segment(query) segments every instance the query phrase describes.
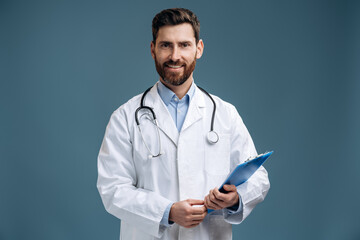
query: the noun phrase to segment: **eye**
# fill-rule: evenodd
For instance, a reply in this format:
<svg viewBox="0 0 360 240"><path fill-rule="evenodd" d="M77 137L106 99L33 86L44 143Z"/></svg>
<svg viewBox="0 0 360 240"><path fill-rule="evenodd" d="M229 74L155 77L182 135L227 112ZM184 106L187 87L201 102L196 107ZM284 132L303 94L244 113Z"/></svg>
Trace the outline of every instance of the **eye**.
<svg viewBox="0 0 360 240"><path fill-rule="evenodd" d="M190 44L185 42L186 43L182 43L181 46L185 48L190 46Z"/></svg>
<svg viewBox="0 0 360 240"><path fill-rule="evenodd" d="M161 43L160 46L162 48L167 48L171 45L168 43Z"/></svg>

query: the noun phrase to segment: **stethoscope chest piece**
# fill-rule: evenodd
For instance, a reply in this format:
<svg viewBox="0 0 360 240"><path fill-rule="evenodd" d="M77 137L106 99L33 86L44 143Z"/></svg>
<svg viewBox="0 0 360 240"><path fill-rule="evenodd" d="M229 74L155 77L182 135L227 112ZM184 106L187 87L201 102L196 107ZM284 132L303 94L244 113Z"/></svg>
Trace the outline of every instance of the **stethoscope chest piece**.
<svg viewBox="0 0 360 240"><path fill-rule="evenodd" d="M207 133L207 139L209 143L214 144L218 142L219 138L218 134L214 131L211 131Z"/></svg>

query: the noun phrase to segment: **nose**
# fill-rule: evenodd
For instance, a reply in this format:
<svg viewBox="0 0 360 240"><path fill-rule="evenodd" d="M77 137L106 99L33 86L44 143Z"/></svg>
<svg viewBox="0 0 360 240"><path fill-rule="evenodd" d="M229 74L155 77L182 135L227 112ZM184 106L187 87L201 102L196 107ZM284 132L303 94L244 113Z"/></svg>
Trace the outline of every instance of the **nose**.
<svg viewBox="0 0 360 240"><path fill-rule="evenodd" d="M170 59L174 62L178 61L180 58L180 52L177 46L176 45L173 49L172 47L172 53L171 51Z"/></svg>

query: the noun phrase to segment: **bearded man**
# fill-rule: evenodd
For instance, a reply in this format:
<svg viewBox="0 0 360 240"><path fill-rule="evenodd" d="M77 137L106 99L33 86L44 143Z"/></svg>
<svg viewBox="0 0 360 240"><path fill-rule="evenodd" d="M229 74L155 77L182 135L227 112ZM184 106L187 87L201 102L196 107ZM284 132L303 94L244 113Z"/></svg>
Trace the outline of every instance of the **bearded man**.
<svg viewBox="0 0 360 240"><path fill-rule="evenodd" d="M264 200L270 186L266 170L262 167L245 183L238 186L224 185L225 193L219 192L218 188L235 166L253 156L257 155L254 144L240 116L234 106L198 87L194 82L193 74L197 59L201 58L204 50L204 42L199 38L200 24L195 14L187 9L178 8L163 10L154 17L152 24L153 39L151 43L151 52L160 80L143 93L134 97L114 111L108 124L98 158L98 179L97 186L107 211L121 220L120 239L207 239L224 240L232 238L231 224L239 224L247 217L257 204ZM216 210L208 214L208 209Z"/></svg>

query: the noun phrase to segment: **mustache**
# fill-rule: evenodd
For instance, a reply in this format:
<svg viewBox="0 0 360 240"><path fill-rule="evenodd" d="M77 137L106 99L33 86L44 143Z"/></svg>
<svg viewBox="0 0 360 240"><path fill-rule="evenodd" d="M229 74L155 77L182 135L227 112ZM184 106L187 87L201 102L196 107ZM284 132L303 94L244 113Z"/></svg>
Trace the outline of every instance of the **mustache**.
<svg viewBox="0 0 360 240"><path fill-rule="evenodd" d="M184 62L178 61L175 62L171 60L169 61L168 61L163 64L164 66L169 65L182 65L180 66L185 65L186 65Z"/></svg>

